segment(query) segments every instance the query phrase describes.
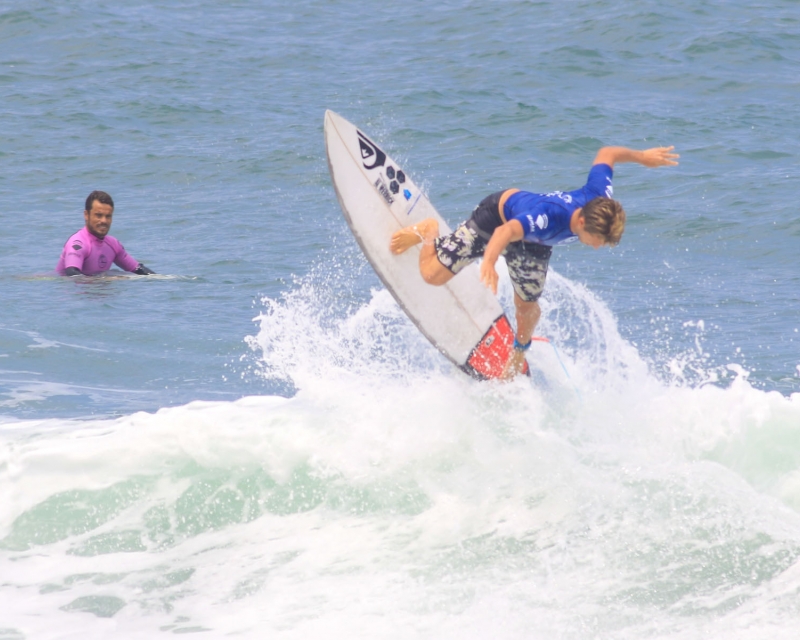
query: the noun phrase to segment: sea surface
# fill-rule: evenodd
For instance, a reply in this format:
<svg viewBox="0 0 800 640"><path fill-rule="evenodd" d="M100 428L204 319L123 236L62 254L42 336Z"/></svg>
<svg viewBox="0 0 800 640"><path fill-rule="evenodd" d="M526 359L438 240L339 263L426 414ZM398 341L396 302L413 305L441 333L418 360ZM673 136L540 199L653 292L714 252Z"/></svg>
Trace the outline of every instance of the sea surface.
<svg viewBox="0 0 800 640"><path fill-rule="evenodd" d="M155 638L194 633L211 638L311 638L607 640L659 639L794 640L800 635L800 8L795 0L466 1L412 2L197 0L106 2L91 0L0 2L0 640ZM372 271L346 226L328 175L322 128L326 108L354 122L398 160L452 226L464 219L483 196L510 186L539 192L579 188L600 145L676 146L679 167L616 166L615 193L628 211L628 228L618 248L558 247L553 254L539 330L556 348L548 359L530 356L535 375L506 384L476 382L460 373L419 334ZM83 225L83 201L92 189L108 190L117 202L111 233L159 276L59 277L53 271L65 240ZM502 267L500 303L512 310L511 285Z"/></svg>

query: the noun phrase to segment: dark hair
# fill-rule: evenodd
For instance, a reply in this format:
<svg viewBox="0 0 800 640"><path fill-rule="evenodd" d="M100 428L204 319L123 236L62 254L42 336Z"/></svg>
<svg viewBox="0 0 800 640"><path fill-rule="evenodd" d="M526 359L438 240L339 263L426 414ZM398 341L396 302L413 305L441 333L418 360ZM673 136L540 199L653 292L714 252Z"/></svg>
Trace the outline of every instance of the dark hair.
<svg viewBox="0 0 800 640"><path fill-rule="evenodd" d="M86 200L85 207L85 211L90 211L94 201L98 201L102 204L108 205L114 208L114 204L113 200L109 194L103 191L95 190L90 193Z"/></svg>
<svg viewBox="0 0 800 640"><path fill-rule="evenodd" d="M601 236L607 245L614 246L619 243L625 227L626 215L624 210L619 202L605 197L596 197L584 206L582 213L585 220L585 231Z"/></svg>

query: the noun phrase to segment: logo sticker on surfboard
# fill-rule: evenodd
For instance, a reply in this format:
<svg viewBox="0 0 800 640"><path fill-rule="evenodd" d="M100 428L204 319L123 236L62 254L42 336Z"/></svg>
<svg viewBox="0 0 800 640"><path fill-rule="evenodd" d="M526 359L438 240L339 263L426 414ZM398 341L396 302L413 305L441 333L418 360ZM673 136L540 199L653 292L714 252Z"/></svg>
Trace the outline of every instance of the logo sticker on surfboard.
<svg viewBox="0 0 800 640"><path fill-rule="evenodd" d="M393 204L394 200L381 176L378 176L374 183L374 185L380 194L389 205Z"/></svg>
<svg viewBox="0 0 800 640"><path fill-rule="evenodd" d="M361 131L357 131L363 167L370 170L380 166L384 166L386 159L386 154L366 137Z"/></svg>

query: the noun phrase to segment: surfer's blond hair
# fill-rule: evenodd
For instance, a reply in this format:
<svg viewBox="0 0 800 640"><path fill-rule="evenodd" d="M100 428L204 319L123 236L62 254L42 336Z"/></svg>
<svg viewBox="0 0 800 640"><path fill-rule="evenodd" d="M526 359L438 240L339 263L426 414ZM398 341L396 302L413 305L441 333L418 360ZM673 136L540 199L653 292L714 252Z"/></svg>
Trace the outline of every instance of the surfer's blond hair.
<svg viewBox="0 0 800 640"><path fill-rule="evenodd" d="M602 237L606 245L613 246L618 245L624 231L626 216L624 209L618 201L605 197L596 197L584 206L581 213L585 220L584 229L588 232Z"/></svg>

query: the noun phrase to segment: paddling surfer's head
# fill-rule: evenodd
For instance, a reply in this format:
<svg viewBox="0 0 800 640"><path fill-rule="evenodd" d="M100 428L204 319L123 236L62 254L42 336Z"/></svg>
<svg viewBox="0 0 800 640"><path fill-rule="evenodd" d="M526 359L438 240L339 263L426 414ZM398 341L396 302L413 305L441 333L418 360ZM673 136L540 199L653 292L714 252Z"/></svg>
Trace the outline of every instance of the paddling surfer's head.
<svg viewBox="0 0 800 640"><path fill-rule="evenodd" d="M110 195L104 191L94 190L86 199L84 215L87 230L95 236L102 239L108 234L111 225L114 207L114 202Z"/></svg>
<svg viewBox="0 0 800 640"><path fill-rule="evenodd" d="M622 206L618 201L605 197L598 197L585 204L578 217L583 221L579 225L580 229L577 234L581 242L596 248L603 245L614 246L618 245L625 227L626 215Z"/></svg>

